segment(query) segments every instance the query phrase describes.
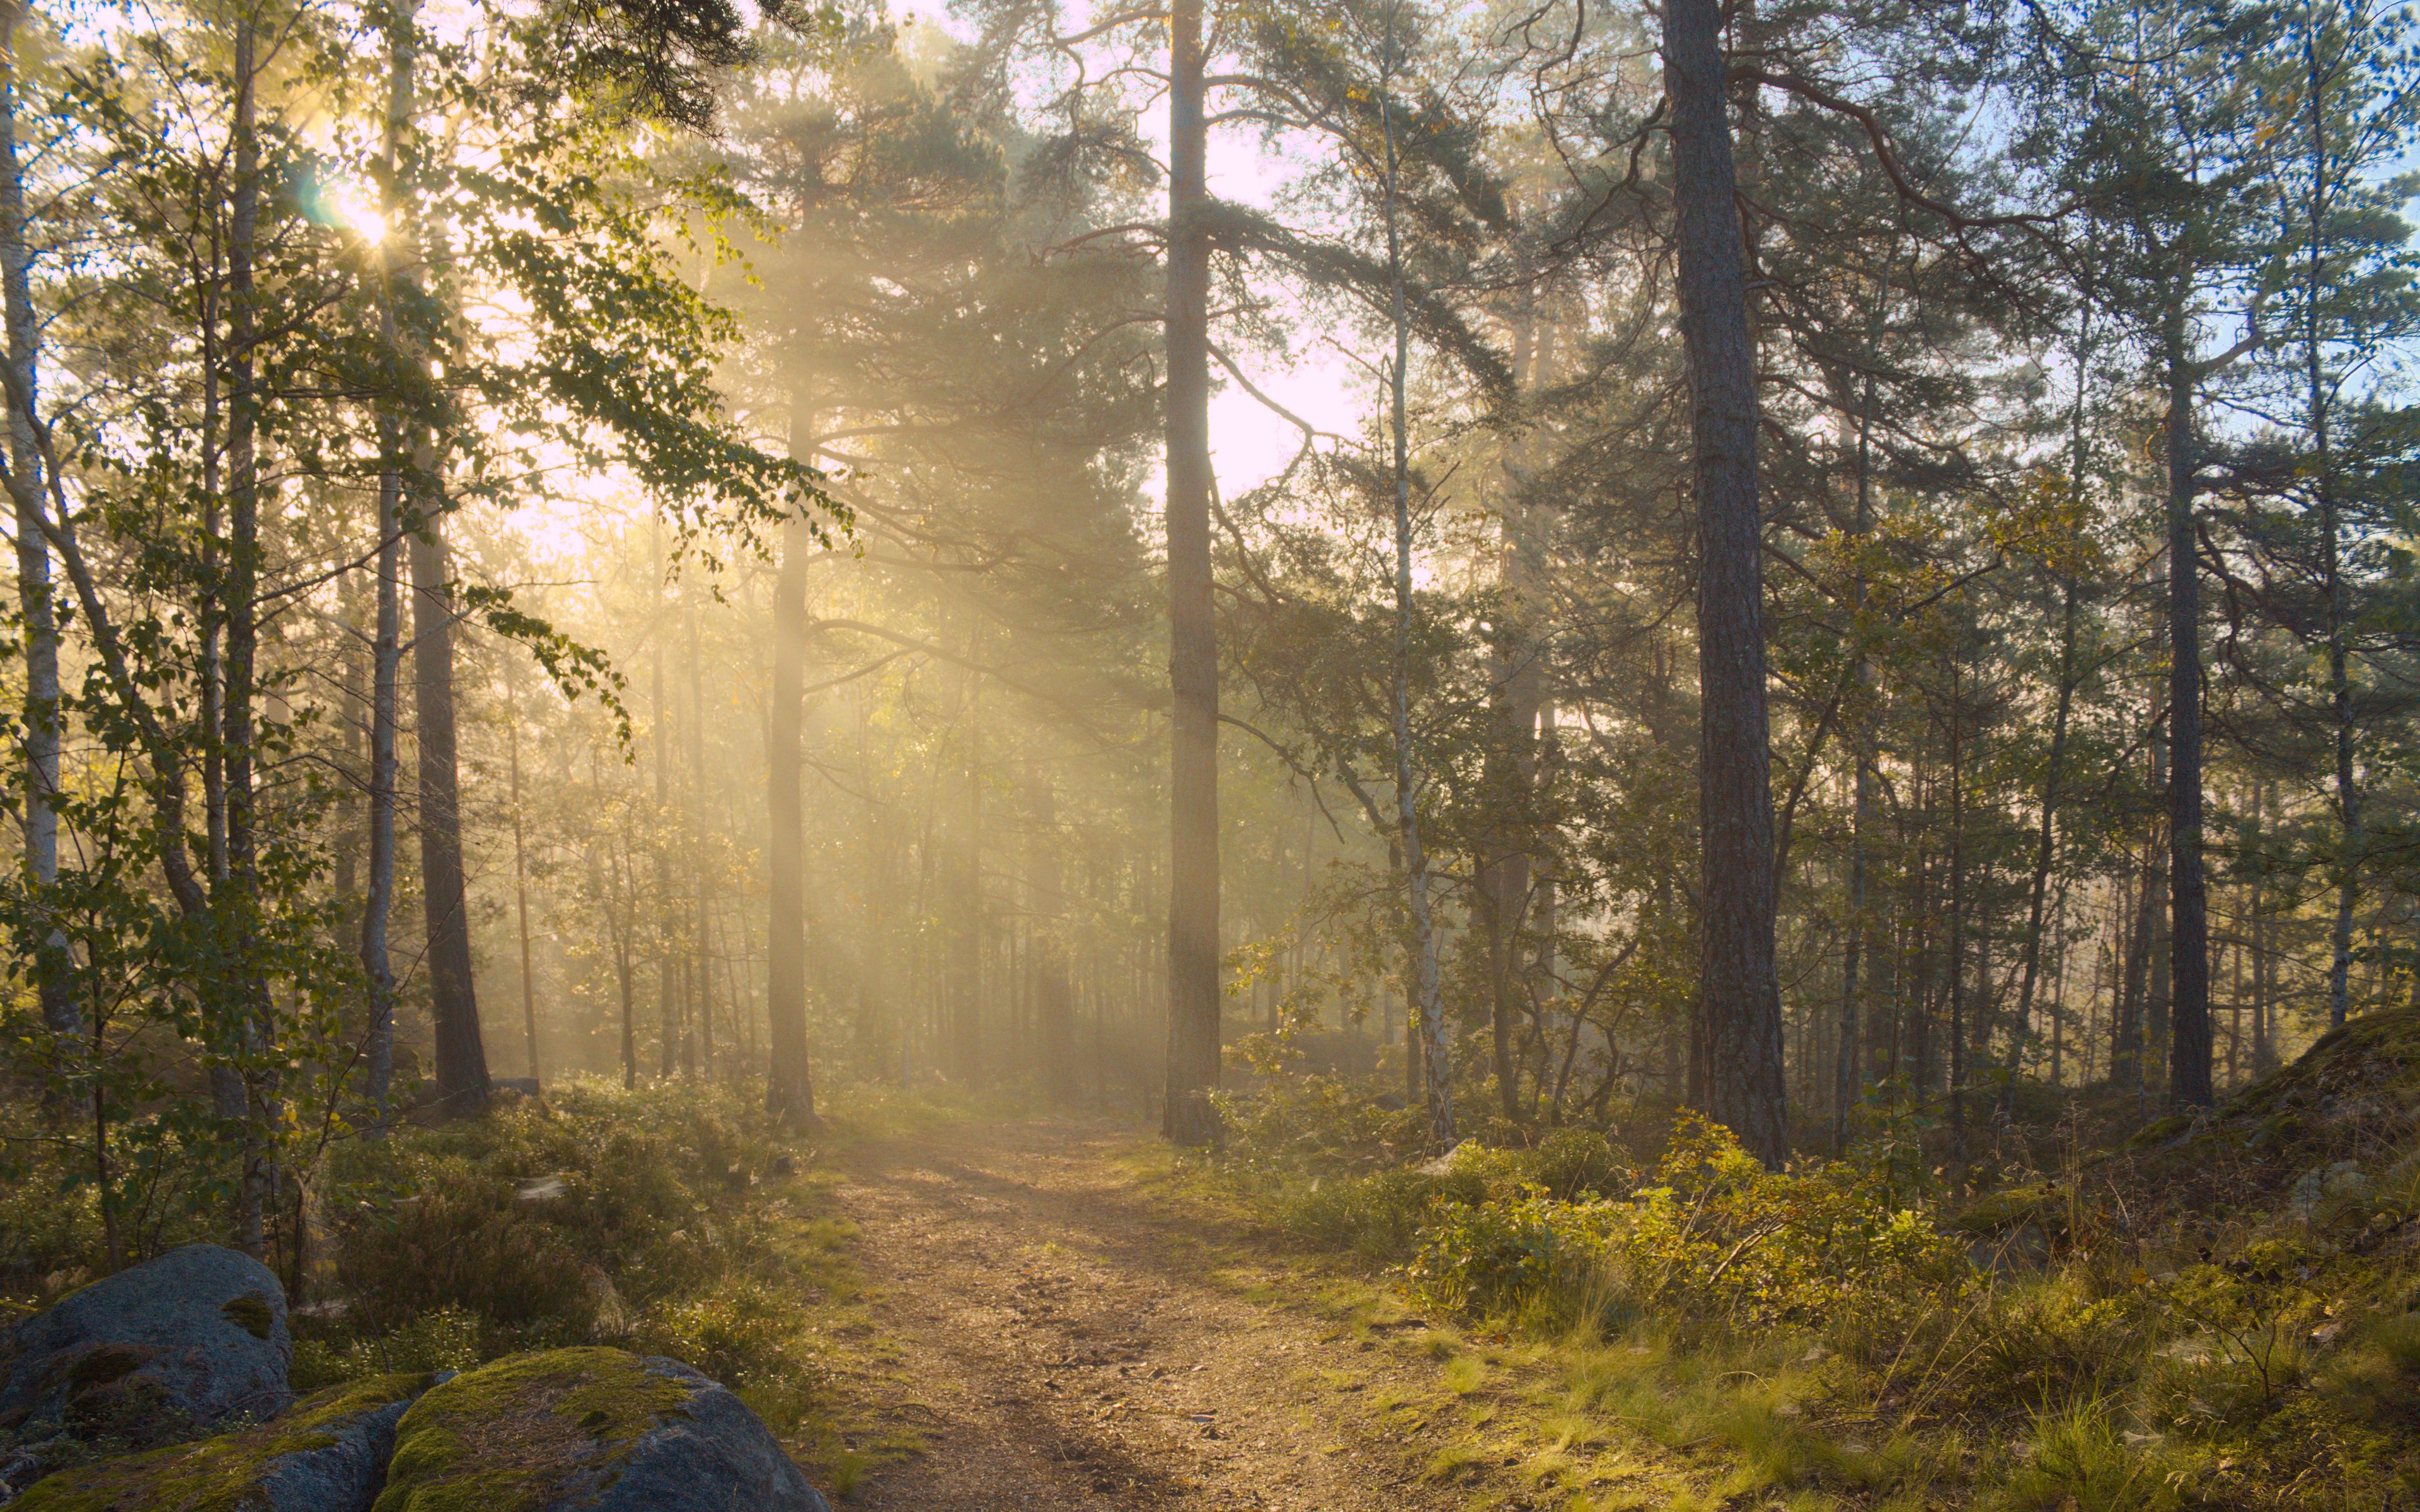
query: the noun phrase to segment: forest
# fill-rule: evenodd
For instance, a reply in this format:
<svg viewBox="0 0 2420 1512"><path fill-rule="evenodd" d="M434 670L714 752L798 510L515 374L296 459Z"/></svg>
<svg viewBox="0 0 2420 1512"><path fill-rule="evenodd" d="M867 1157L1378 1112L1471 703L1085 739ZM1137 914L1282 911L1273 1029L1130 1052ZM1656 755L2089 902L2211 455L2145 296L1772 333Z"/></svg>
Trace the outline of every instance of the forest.
<svg viewBox="0 0 2420 1512"><path fill-rule="evenodd" d="M0 637L0 1502L33 1512L1141 1508L2420 1509L2420 14L2367 0L0 0L0 455L15 567Z"/></svg>

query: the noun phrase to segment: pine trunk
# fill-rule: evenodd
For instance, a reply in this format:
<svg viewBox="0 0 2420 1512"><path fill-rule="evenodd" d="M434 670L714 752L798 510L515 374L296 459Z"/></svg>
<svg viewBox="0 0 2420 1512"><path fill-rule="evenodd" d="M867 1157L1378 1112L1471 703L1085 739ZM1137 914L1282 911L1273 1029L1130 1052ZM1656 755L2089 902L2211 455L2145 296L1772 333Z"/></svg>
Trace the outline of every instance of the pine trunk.
<svg viewBox="0 0 2420 1512"><path fill-rule="evenodd" d="M804 661L807 628L806 569L811 542L804 521L793 517L784 525L773 609L774 646L768 757L768 1000L769 1050L768 1108L776 1118L797 1128L813 1123L815 1112L807 1044L805 896L801 750ZM803 424L792 455L805 455Z"/></svg>
<svg viewBox="0 0 2420 1512"><path fill-rule="evenodd" d="M1170 600L1171 721L1168 1026L1164 1133L1174 1143L1198 1146L1216 1143L1219 1130L1210 1096L1219 1082L1221 1026L1217 724L1218 704L1209 517L1212 473L1208 439L1208 239L1202 0L1171 0L1171 25L1169 244L1166 303L1166 527Z"/></svg>
<svg viewBox="0 0 2420 1512"><path fill-rule="evenodd" d="M1704 1111L1769 1165L1786 1159L1785 1084L1776 963L1773 825L1761 588L1754 352L1749 332L1744 261L1716 0L1668 0L1664 44L1667 91L1671 103L1682 325L1691 388L1699 548L1698 612L1700 671L1701 990Z"/></svg>
<svg viewBox="0 0 2420 1512"><path fill-rule="evenodd" d="M453 670L453 624L434 451L413 468L427 492L410 544L413 596L413 662L422 879L432 1009L437 1091L440 1105L448 1116L474 1114L487 1107L489 1081L473 984L462 852Z"/></svg>

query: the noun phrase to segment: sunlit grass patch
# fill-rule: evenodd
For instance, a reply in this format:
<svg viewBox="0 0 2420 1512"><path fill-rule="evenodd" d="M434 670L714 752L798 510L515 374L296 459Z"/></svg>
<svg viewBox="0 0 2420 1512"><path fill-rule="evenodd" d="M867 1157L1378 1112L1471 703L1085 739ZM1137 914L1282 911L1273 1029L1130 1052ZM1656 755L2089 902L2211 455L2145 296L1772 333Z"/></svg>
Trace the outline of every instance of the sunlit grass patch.
<svg viewBox="0 0 2420 1512"><path fill-rule="evenodd" d="M1449 1484L1477 1478L1494 1468L1497 1457L1486 1445L1475 1440L1461 1440L1435 1452L1429 1458L1422 1473L1423 1479L1433 1482Z"/></svg>

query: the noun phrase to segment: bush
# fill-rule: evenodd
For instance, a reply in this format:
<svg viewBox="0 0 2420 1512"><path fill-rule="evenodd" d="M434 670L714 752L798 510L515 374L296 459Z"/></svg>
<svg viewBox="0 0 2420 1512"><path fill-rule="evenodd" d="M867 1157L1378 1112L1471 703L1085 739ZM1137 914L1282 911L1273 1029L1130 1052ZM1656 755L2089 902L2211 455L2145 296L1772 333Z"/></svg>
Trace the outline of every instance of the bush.
<svg viewBox="0 0 2420 1512"><path fill-rule="evenodd" d="M776 1150L761 1112L738 1096L687 1087L630 1092L592 1083L555 1088L547 1099L502 1106L485 1118L359 1144L341 1152L325 1184L330 1220L325 1259L340 1300L329 1311L298 1315L296 1372L315 1384L384 1370L460 1367L522 1349L611 1342L679 1358L735 1386L783 1429L807 1415L825 1392L809 1315L795 1293L810 1283L837 1284L822 1271L838 1241L814 1226L776 1217L745 1196L769 1172Z"/></svg>
<svg viewBox="0 0 2420 1512"><path fill-rule="evenodd" d="M1287 1228L1314 1242L1354 1251L1381 1263L1398 1263L1414 1254L1439 1191L1437 1180L1412 1169L1397 1169L1362 1178L1329 1180L1316 1179L1295 1192L1280 1207L1280 1220Z"/></svg>
<svg viewBox="0 0 2420 1512"><path fill-rule="evenodd" d="M1416 1257L1405 1270L1406 1282L1416 1294L1436 1305L1455 1311L1566 1322L1585 1312L1608 1237L1621 1219L1620 1206L1598 1198L1570 1203L1536 1187L1513 1200L1437 1204Z"/></svg>
<svg viewBox="0 0 2420 1512"><path fill-rule="evenodd" d="M1271 1079L1249 1094L1218 1096L1218 1110L1225 1129L1229 1163L1245 1170L1283 1170L1324 1174L1369 1171L1394 1165L1422 1149L1427 1137L1425 1117L1419 1110L1390 1105L1357 1084L1341 1076L1312 1075Z"/></svg>
<svg viewBox="0 0 2420 1512"><path fill-rule="evenodd" d="M1962 1248L1918 1211L1893 1204L1886 1182L1861 1169L1835 1163L1768 1172L1725 1129L1690 1117L1682 1120L1652 1185L1638 1193L1634 1210L1607 1250L1617 1289L1632 1306L1738 1328L1820 1327L1851 1345L1899 1335L1974 1274Z"/></svg>

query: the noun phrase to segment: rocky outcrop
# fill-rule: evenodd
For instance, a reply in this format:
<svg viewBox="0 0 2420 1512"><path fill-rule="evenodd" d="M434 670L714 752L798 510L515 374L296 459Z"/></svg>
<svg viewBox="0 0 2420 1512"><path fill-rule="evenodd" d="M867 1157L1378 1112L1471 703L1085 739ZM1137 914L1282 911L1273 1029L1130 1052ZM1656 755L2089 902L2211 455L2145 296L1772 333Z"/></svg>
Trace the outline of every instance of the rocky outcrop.
<svg viewBox="0 0 2420 1512"><path fill-rule="evenodd" d="M575 1349L510 1357L460 1376L391 1375L331 1389L294 1404L287 1383L290 1349L284 1295L269 1271L233 1251L200 1244L177 1251L79 1292L0 1337L0 1500L13 1512L830 1512L763 1422L730 1391L686 1365L610 1349Z"/></svg>
<svg viewBox="0 0 2420 1512"><path fill-rule="evenodd" d="M398 1420L433 1381L428 1375L391 1375L336 1387L304 1399L279 1419L217 1437L65 1470L38 1482L10 1506L10 1512L190 1512L221 1508L255 1512L369 1512L382 1489Z"/></svg>
<svg viewBox="0 0 2420 1512"><path fill-rule="evenodd" d="M475 1490L480 1512L830 1512L754 1412L719 1383L675 1361L586 1347L512 1357L468 1372L428 1392L402 1417L378 1512L442 1512Z"/></svg>
<svg viewBox="0 0 2420 1512"><path fill-rule="evenodd" d="M283 1289L267 1267L231 1249L201 1244L186 1246L85 1288L0 1336L0 1427L25 1441L51 1429L84 1440L111 1439L140 1446L163 1443L238 1418L271 1418L291 1404L287 1372L291 1352Z"/></svg>

